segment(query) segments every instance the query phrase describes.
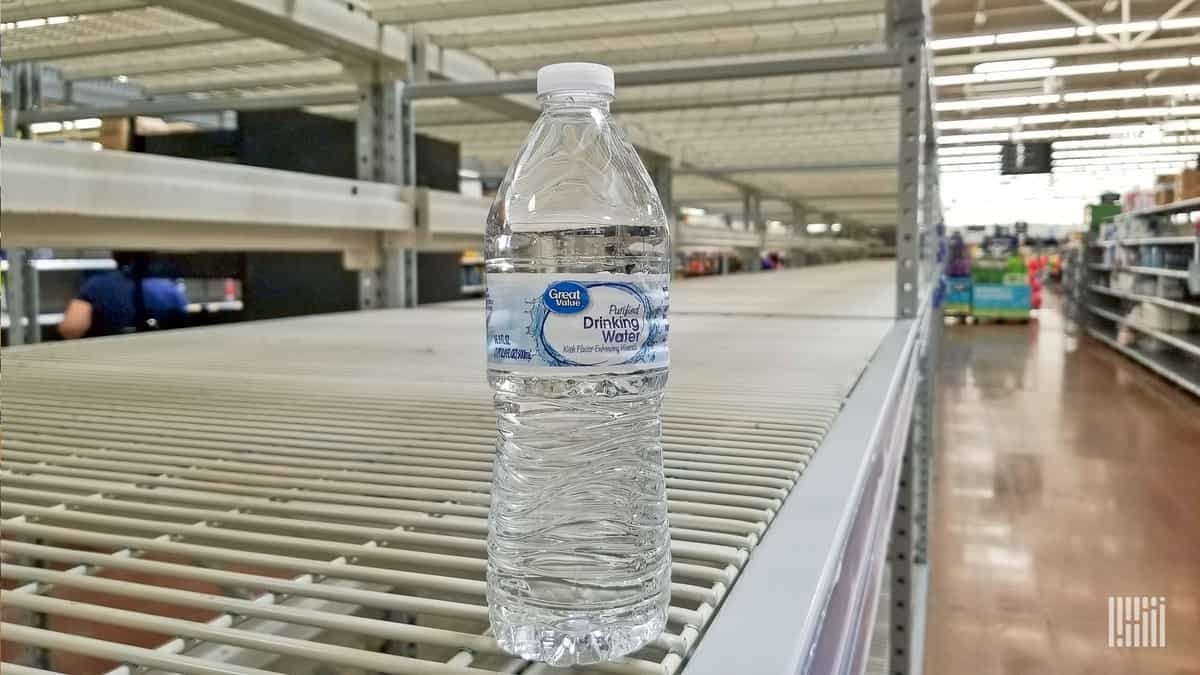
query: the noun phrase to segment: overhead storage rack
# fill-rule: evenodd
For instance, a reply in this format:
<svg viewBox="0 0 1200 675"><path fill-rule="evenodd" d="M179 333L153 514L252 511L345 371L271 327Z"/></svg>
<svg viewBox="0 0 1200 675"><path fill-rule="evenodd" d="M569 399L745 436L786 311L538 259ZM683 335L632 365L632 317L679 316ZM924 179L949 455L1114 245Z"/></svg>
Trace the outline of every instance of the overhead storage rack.
<svg viewBox="0 0 1200 675"><path fill-rule="evenodd" d="M873 639L888 650L874 661L901 675L919 670L921 574L931 431L939 209L925 7L920 1L803 3L548 0L411 2L307 0L8 0L4 21L37 23L4 29L5 61L21 93L9 130L51 121L297 106L358 121L358 179L332 179L245 167L3 141L4 233L24 247L100 242L130 248L321 248L344 251L385 307L413 305L416 249L453 250L477 239L487 206L482 200L411 186L414 132L455 141L479 169L494 172L508 162L536 113L532 71L544 62L590 58L615 64L620 97L614 107L668 204L693 204L740 214L743 229L676 224L676 243L697 246L853 246L804 234L806 223L842 223L844 236L894 230L897 262L857 262L779 273L680 282L673 290L673 367L664 434L674 552L672 609L667 633L644 651L596 672L704 675L738 671L752 652L757 673L862 673ZM341 671L413 673L545 672L499 653L487 633L482 576L493 422L483 369L477 301L435 307L335 315L5 350L2 526L6 604L31 620L4 624L3 638L26 649L20 672L73 672L44 657L100 659L111 672L302 673L320 663ZM104 402L82 393L81 382L110 392ZM104 629L87 636L69 628L72 620Z"/></svg>

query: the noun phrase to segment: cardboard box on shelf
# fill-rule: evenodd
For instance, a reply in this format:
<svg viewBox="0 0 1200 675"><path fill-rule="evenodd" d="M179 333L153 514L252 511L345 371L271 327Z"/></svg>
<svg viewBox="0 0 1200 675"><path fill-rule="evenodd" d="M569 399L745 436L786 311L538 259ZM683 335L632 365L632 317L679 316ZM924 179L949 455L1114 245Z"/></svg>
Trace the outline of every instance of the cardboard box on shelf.
<svg viewBox="0 0 1200 675"><path fill-rule="evenodd" d="M1156 176L1155 187L1155 204L1160 206L1169 204L1175 202L1175 175L1171 174L1165 174Z"/></svg>
<svg viewBox="0 0 1200 675"><path fill-rule="evenodd" d="M131 118L103 118L99 131L99 142L103 148L111 150L129 150L133 134Z"/></svg>
<svg viewBox="0 0 1200 675"><path fill-rule="evenodd" d="M1200 197L1200 169L1185 169L1175 176L1174 193L1174 199L1177 201Z"/></svg>

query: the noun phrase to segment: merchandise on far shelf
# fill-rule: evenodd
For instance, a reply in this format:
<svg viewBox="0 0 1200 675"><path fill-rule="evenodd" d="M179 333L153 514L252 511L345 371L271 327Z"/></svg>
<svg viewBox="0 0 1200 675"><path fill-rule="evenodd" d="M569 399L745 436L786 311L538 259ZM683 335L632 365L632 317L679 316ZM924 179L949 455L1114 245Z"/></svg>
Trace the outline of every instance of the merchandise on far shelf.
<svg viewBox="0 0 1200 675"><path fill-rule="evenodd" d="M1200 197L1200 169L1185 169L1175 176L1174 193L1174 200L1179 201Z"/></svg>
<svg viewBox="0 0 1200 675"><path fill-rule="evenodd" d="M1129 316L1130 320L1151 329L1173 332L1187 332L1191 326L1188 314L1171 310L1153 303L1141 302L1131 312Z"/></svg>
<svg viewBox="0 0 1200 675"><path fill-rule="evenodd" d="M1125 193L1122 202L1122 211L1127 212L1138 211L1144 209L1155 207L1155 191L1142 189L1134 189Z"/></svg>
<svg viewBox="0 0 1200 675"><path fill-rule="evenodd" d="M1157 293L1152 289L1144 294L1156 294L1166 299L1179 300L1187 298L1188 294L1185 280L1166 277L1159 277L1157 280Z"/></svg>
<svg viewBox="0 0 1200 675"><path fill-rule="evenodd" d="M987 258L976 261L972 269L973 294L972 301L972 315L978 318L1028 319L1033 305L1033 290L1029 282L1029 270L1023 258L1017 254L1003 258Z"/></svg>
<svg viewBox="0 0 1200 675"><path fill-rule="evenodd" d="M961 234L956 232L950 237L949 244L949 254L947 264L947 275L950 277L967 277L970 275L971 263L971 254Z"/></svg>
<svg viewBox="0 0 1200 675"><path fill-rule="evenodd" d="M973 284L970 276L949 276L946 280L946 292L943 305L944 313L951 316L960 315L964 316L971 313Z"/></svg>
<svg viewBox="0 0 1200 675"><path fill-rule="evenodd" d="M1119 203L1105 201L1097 204L1090 204L1085 207L1085 221L1088 225L1090 231L1098 231L1102 223L1121 212L1121 207Z"/></svg>
<svg viewBox="0 0 1200 675"><path fill-rule="evenodd" d="M1175 201L1175 180L1176 176L1173 174L1164 174L1156 177L1155 190L1155 205L1160 206L1170 204Z"/></svg>

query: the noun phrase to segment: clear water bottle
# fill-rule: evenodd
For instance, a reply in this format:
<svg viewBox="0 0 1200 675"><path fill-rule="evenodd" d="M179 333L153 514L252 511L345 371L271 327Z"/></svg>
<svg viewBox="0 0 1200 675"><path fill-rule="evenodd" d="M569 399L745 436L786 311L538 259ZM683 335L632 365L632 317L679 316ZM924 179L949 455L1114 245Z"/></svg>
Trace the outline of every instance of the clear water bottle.
<svg viewBox="0 0 1200 675"><path fill-rule="evenodd" d="M493 632L503 649L524 658L561 665L597 663L633 652L658 636L665 627L669 598L670 554L661 442L661 404L668 375L669 232L666 216L647 171L609 113L614 90L612 69L596 64L566 63L544 67L537 75L542 112L499 189L488 218L486 236L488 377L495 394L498 432L488 539L488 601Z"/></svg>

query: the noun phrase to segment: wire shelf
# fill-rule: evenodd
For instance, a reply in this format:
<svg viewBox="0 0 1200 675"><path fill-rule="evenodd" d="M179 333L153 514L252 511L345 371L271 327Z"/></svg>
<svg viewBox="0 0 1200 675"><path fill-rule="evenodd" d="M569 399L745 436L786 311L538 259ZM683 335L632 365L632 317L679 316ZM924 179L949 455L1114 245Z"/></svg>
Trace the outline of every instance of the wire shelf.
<svg viewBox="0 0 1200 675"><path fill-rule="evenodd" d="M3 551L6 608L49 617L42 628L5 624L5 640L95 659L122 674L140 667L187 673L307 672L318 663L350 672L425 673L512 672L527 665L502 653L488 634L484 587L486 521L495 417L485 383L478 308L464 304L453 308L333 315L6 350L3 396ZM854 381L891 324L891 319L738 315L735 296L746 292L780 300L820 284L816 271L804 270L716 283L682 283L672 332L673 378L664 413L664 446L672 537L672 602L667 633L634 656L591 672L669 674L679 670L829 429ZM837 266L841 274L887 277L890 265ZM876 300L873 291L843 298L868 318Z"/></svg>

